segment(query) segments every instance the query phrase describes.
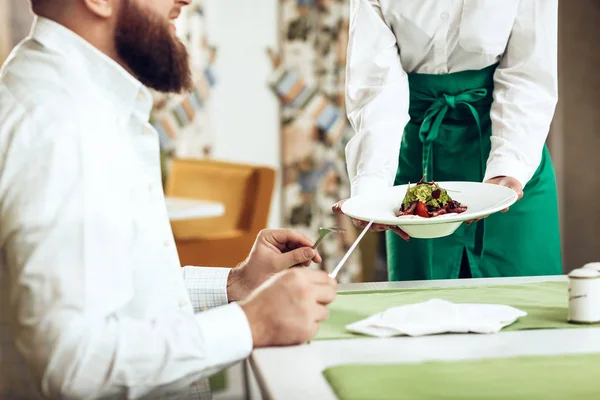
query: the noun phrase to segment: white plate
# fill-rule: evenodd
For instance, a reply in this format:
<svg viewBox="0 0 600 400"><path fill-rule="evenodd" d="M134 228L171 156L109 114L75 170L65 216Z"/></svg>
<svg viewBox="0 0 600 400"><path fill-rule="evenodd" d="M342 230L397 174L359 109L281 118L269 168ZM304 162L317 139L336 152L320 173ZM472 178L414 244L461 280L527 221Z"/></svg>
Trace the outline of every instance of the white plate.
<svg viewBox="0 0 600 400"><path fill-rule="evenodd" d="M399 208L406 193L407 185L403 185L385 189L379 192L354 197L346 201L341 208L344 214L356 219L389 225L394 225L399 227L412 237L417 238L436 238L450 235L455 232L463 222L491 215L513 205L517 200L518 196L514 191L503 186L473 182L437 182L439 186L447 190L450 197L468 207L466 212L459 214L446 214L438 217L424 218L417 216L408 216L396 217L396 212Z"/></svg>

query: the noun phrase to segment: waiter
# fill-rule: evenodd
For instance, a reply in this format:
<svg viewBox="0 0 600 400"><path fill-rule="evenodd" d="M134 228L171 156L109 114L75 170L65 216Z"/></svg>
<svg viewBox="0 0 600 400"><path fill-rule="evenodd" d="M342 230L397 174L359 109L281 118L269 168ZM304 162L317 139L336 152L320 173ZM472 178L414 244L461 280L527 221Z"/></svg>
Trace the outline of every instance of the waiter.
<svg viewBox="0 0 600 400"><path fill-rule="evenodd" d="M424 175L431 181L478 181L506 186L517 192L520 199L509 211L460 228L454 235L440 239L407 241L407 235L395 228L387 233L389 280L448 279L452 278L550 275L562 273L555 172L545 143L557 101L557 0L351 0L346 96L348 117L356 133L346 149L349 176L352 183L352 196L380 190L386 187L416 182ZM341 202L334 206L334 211L341 212Z"/></svg>

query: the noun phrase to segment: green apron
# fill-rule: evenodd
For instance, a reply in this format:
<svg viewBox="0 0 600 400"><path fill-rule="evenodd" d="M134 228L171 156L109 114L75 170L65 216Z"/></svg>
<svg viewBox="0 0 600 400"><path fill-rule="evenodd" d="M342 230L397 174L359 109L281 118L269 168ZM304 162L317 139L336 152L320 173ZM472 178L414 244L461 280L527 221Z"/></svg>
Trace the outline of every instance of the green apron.
<svg viewBox="0 0 600 400"><path fill-rule="evenodd" d="M525 196L505 213L498 213L470 226L464 224L452 235L444 238L423 240L416 238L407 243L392 232L387 231L388 273L391 281L442 279L458 279L465 256L473 278L492 277L554 275L562 273L557 199L554 169L546 147L544 147L540 166L524 190ZM445 75L409 74L411 120L405 129L402 141L395 184L399 185L418 181L425 173L428 180L443 181L482 181L491 145L491 128L490 111L493 98L493 75L497 64L478 71L466 71Z"/></svg>

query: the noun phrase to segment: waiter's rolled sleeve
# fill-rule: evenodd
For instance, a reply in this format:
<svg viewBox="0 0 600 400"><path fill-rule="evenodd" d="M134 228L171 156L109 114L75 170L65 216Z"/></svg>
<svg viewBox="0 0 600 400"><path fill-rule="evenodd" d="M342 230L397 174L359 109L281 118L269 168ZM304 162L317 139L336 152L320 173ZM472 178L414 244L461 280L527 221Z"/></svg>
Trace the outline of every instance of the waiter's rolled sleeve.
<svg viewBox="0 0 600 400"><path fill-rule="evenodd" d="M346 159L349 177L352 183L351 194L353 196L393 185L398 165L398 157L403 131L409 120L408 111L409 93L407 73L402 68L396 38L391 29L384 20L378 0L351 0L350 11L350 26L346 73L346 107L348 118L356 134L349 142L346 148Z"/></svg>
<svg viewBox="0 0 600 400"><path fill-rule="evenodd" d="M491 147L485 180L498 176L513 176L525 187L540 165L544 145L548 135L558 98L557 69L557 52L558 0L530 0L521 1L506 50L494 75L494 100L491 111L492 128Z"/></svg>

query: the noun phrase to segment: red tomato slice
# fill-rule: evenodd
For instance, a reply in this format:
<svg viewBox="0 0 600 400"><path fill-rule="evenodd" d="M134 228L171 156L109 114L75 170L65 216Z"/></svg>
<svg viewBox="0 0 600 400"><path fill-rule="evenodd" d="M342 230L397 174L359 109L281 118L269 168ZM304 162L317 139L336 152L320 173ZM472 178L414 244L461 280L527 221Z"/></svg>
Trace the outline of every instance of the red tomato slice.
<svg viewBox="0 0 600 400"><path fill-rule="evenodd" d="M416 215L426 218L429 218L429 214L428 212L425 204L419 201L416 207Z"/></svg>

